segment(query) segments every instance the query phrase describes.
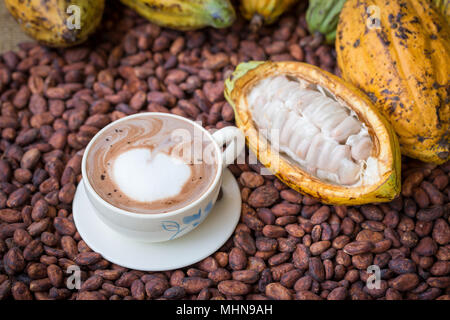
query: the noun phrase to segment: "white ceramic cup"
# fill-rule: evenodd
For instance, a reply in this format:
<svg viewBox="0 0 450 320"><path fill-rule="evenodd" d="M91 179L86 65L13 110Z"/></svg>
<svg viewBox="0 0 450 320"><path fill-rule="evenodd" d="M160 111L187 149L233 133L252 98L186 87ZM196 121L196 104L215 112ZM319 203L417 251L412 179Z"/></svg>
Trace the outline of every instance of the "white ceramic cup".
<svg viewBox="0 0 450 320"><path fill-rule="evenodd" d="M170 114L153 112L151 113L141 113L122 118L110 124L98 132L92 139L86 148L82 161L82 171L83 181L88 198L96 210L97 214L104 223L122 235L135 240L147 242L160 242L175 239L191 231L201 223L209 214L217 199L222 182L223 170L238 157L245 145L245 138L239 129L235 127L226 127L211 134L200 125L186 118ZM125 122L136 117L142 116L169 117L182 120L198 128L206 138L212 141L217 155L217 168L214 179L209 188L199 198L182 208L164 213L144 214L132 212L115 207L99 196L90 184L86 168L87 156L91 148L103 131L121 122ZM225 150L221 151L224 144L226 146Z"/></svg>

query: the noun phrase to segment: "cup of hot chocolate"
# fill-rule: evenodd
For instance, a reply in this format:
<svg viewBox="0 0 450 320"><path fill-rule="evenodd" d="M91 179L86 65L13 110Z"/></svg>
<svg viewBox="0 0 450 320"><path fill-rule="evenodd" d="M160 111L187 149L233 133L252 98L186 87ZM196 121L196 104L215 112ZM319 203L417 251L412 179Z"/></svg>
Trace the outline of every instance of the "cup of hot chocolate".
<svg viewBox="0 0 450 320"><path fill-rule="evenodd" d="M97 133L87 146L82 159L82 171L83 181L88 198L101 220L111 228L126 237L145 242L159 242L175 239L191 231L201 223L211 211L219 194L224 169L238 157L245 145L243 134L235 127L226 127L211 134L198 123L176 115L152 112L132 115L118 120L110 124Z"/></svg>

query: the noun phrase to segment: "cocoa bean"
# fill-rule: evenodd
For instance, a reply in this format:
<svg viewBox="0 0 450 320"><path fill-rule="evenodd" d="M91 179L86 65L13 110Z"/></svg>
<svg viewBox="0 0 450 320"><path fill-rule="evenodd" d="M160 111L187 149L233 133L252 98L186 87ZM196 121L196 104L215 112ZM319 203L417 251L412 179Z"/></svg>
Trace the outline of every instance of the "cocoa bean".
<svg viewBox="0 0 450 320"><path fill-rule="evenodd" d="M97 291L83 291L78 293L76 299L79 300L106 300L106 298L104 295Z"/></svg>
<svg viewBox="0 0 450 320"><path fill-rule="evenodd" d="M322 300L322 298L314 293L309 291L298 291L295 296L295 299L298 300Z"/></svg>
<svg viewBox="0 0 450 320"><path fill-rule="evenodd" d="M26 230L22 229L18 229L14 231L13 239L16 244L21 247L25 247L32 241L32 237L30 235Z"/></svg>
<svg viewBox="0 0 450 320"><path fill-rule="evenodd" d="M245 295L249 293L251 289L250 285L244 283L239 281L233 280L227 280L220 282L218 285L218 290L222 293L226 295L234 296L237 295Z"/></svg>
<svg viewBox="0 0 450 320"><path fill-rule="evenodd" d="M58 198L60 202L67 204L70 204L72 201L74 197L76 189L75 184L71 183L68 183L61 188L58 194Z"/></svg>
<svg viewBox="0 0 450 320"><path fill-rule="evenodd" d="M441 245L444 245L450 242L450 227L448 223L443 219L438 219L434 222L434 226L432 232L432 237L434 241Z"/></svg>
<svg viewBox="0 0 450 320"><path fill-rule="evenodd" d="M11 286L11 291L12 295L15 300L31 300L34 298L33 297L27 285L26 285L22 282L16 282ZM0 299L2 299L1 294L0 295ZM0 288L0 292L2 291Z"/></svg>
<svg viewBox="0 0 450 320"><path fill-rule="evenodd" d="M55 228L60 234L69 236L73 235L76 231L76 228L73 222L66 218L62 217L56 217L54 220L54 226Z"/></svg>
<svg viewBox="0 0 450 320"><path fill-rule="evenodd" d="M30 290L33 292L38 292L45 291L49 290L52 286L52 284L49 278L44 278L42 279L34 280L30 282Z"/></svg>
<svg viewBox="0 0 450 320"><path fill-rule="evenodd" d="M246 254L251 255L255 254L256 250L256 247L255 242L251 235L247 232L240 231L235 234L233 241L234 240L235 245L243 250Z"/></svg>
<svg viewBox="0 0 450 320"><path fill-rule="evenodd" d="M314 212L314 213L311 218L311 222L315 225L316 225L320 224L328 219L330 215L330 208L327 206L322 206L321 208Z"/></svg>
<svg viewBox="0 0 450 320"><path fill-rule="evenodd" d="M434 263L430 270L430 273L435 276L444 276L450 273L450 262L448 261L438 261Z"/></svg>
<svg viewBox="0 0 450 320"><path fill-rule="evenodd" d="M9 280L5 280L7 281L3 281L0 285L0 300L2 300L6 299L9 295L11 291L11 281Z"/></svg>
<svg viewBox="0 0 450 320"><path fill-rule="evenodd" d="M403 183L402 188L402 195L406 197L410 197L412 194L412 189L420 184L423 179L424 179L424 175L423 171L420 170L416 170L418 171L413 172L408 175Z"/></svg>
<svg viewBox="0 0 450 320"><path fill-rule="evenodd" d="M374 247L374 245L369 241L355 241L345 245L343 249L345 253L352 255L356 255L361 254L368 252L370 252Z"/></svg>
<svg viewBox="0 0 450 320"><path fill-rule="evenodd" d="M432 287L440 288L445 289L449 287L450 285L450 278L449 276L445 276L443 277L429 277L427 280L427 284Z"/></svg>
<svg viewBox="0 0 450 320"><path fill-rule="evenodd" d="M41 263L32 263L27 266L26 271L27 275L32 279L36 280L37 279L41 279L47 277L47 266Z"/></svg>
<svg viewBox="0 0 450 320"><path fill-rule="evenodd" d="M240 270L236 271L233 271L232 275L231 275L233 280L235 280L240 281L244 283L251 284L257 282L259 278L259 274L257 271L253 270ZM223 280L227 280L229 279L225 279Z"/></svg>
<svg viewBox="0 0 450 320"><path fill-rule="evenodd" d="M256 173L248 171L246 171L241 174L239 181L242 185L247 187L250 188L256 188L260 186L264 183L264 178L260 175Z"/></svg>
<svg viewBox="0 0 450 320"><path fill-rule="evenodd" d="M339 287L334 289L328 294L327 299L328 300L343 300L346 298L347 294L347 289L343 287Z"/></svg>
<svg viewBox="0 0 450 320"><path fill-rule="evenodd" d="M300 238L304 236L305 232L301 226L297 224L289 224L285 226L285 230L287 231L289 235Z"/></svg>
<svg viewBox="0 0 450 320"><path fill-rule="evenodd" d="M20 188L10 194L6 203L7 207L13 208L18 207L22 205L27 201L30 196L30 192L29 189L25 188Z"/></svg>
<svg viewBox="0 0 450 320"><path fill-rule="evenodd" d="M187 294L195 294L199 293L202 289L210 287L213 283L211 279L207 279L196 277L186 277L181 280L181 287L185 290Z"/></svg>
<svg viewBox="0 0 450 320"><path fill-rule="evenodd" d="M20 212L18 210L10 209L1 209L0 212L0 221L10 223L20 222L22 220Z"/></svg>
<svg viewBox="0 0 450 320"><path fill-rule="evenodd" d="M80 289L82 291L93 291L97 290L102 287L103 282L103 278L98 275L93 275L84 281Z"/></svg>
<svg viewBox="0 0 450 320"><path fill-rule="evenodd" d="M100 276L106 280L114 281L118 279L120 276L122 272L121 270L96 270L94 274Z"/></svg>
<svg viewBox="0 0 450 320"><path fill-rule="evenodd" d="M279 198L279 193L277 189L273 187L267 186L261 186L257 188L250 194L248 201L249 204L253 207L257 208L264 207L268 207L275 203Z"/></svg>
<svg viewBox="0 0 450 320"><path fill-rule="evenodd" d="M168 281L165 279L159 277L155 277L146 282L145 285L145 290L148 297L153 298L157 298L161 296L169 287Z"/></svg>
<svg viewBox="0 0 450 320"><path fill-rule="evenodd" d="M70 259L74 259L78 253L78 249L76 243L73 238L72 238L68 236L63 236L61 239L61 246L64 251L66 254Z"/></svg>
<svg viewBox="0 0 450 320"><path fill-rule="evenodd" d="M300 211L300 205L286 202L282 202L282 203L274 205L271 210L273 214L277 217L281 217L291 215L297 215Z"/></svg>
<svg viewBox="0 0 450 320"><path fill-rule="evenodd" d="M216 283L226 280L228 280L232 277L229 271L223 268L219 268L219 269L213 271L208 274L208 278L215 282Z"/></svg>
<svg viewBox="0 0 450 320"><path fill-rule="evenodd" d="M247 264L247 258L244 251L240 248L234 247L231 251L229 255L229 263L230 267L234 270L241 270L245 268Z"/></svg>
<svg viewBox="0 0 450 320"><path fill-rule="evenodd" d="M302 244L298 244L297 247L292 256L295 267L301 270L306 270L309 266L309 262L310 252L308 248L304 245Z"/></svg>
<svg viewBox="0 0 450 320"><path fill-rule="evenodd" d="M261 208L257 210L257 215L265 224L270 225L274 224L276 219L270 209L265 208Z"/></svg>
<svg viewBox="0 0 450 320"><path fill-rule="evenodd" d="M425 237L424 239L423 237L415 248L415 252L422 256L431 256L435 254L437 250L437 245L434 240L430 237Z"/></svg>
<svg viewBox="0 0 450 320"><path fill-rule="evenodd" d="M329 248L331 244L330 241L320 241L313 243L310 247L310 251L312 255L319 255Z"/></svg>
<svg viewBox="0 0 450 320"><path fill-rule="evenodd" d="M292 296L289 290L279 283L271 283L266 286L265 293L268 298L275 300L292 300Z"/></svg>
<svg viewBox="0 0 450 320"><path fill-rule="evenodd" d="M53 286L57 288L61 287L63 284L63 279L64 275L63 272L60 267L54 264L47 266L47 274L50 281Z"/></svg>
<svg viewBox="0 0 450 320"><path fill-rule="evenodd" d="M31 241L25 248L23 252L24 258L29 261L36 260L44 251L43 245L39 239L38 239Z"/></svg>
<svg viewBox="0 0 450 320"><path fill-rule="evenodd" d="M131 285L131 294L134 299L139 300L144 300L145 298L145 285L141 280L137 279L133 281Z"/></svg>
<svg viewBox="0 0 450 320"><path fill-rule="evenodd" d="M245 224L251 229L257 231L261 231L263 228L264 227L264 223L255 216L254 216L250 214L244 214L243 212L242 217L242 219ZM247 204L243 203L243 207Z"/></svg>
<svg viewBox="0 0 450 320"><path fill-rule="evenodd" d="M18 272L22 271L25 267L25 259L22 252L19 248L15 247L13 247L6 253L3 259L3 260L5 267L13 272Z"/></svg>
<svg viewBox="0 0 450 320"><path fill-rule="evenodd" d="M300 277L302 276L302 271L298 270L299 269L295 269L290 271L289 271L282 275L282 276L280 280L280 284L287 288L292 288Z"/></svg>
<svg viewBox="0 0 450 320"><path fill-rule="evenodd" d="M427 194L432 204L437 205L443 205L444 203L444 199L443 195L436 186L431 183L427 181L422 181L421 186L421 187Z"/></svg>
<svg viewBox="0 0 450 320"><path fill-rule="evenodd" d="M263 228L262 232L264 235L265 236L271 238L277 238L282 237L286 235L286 230L283 228L279 226L273 225L267 225Z"/></svg>
<svg viewBox="0 0 450 320"><path fill-rule="evenodd" d="M272 256L268 259L268 263L270 266L274 266L279 265L287 261L291 256L292 255L288 252L281 252L283 253L276 254Z"/></svg>
<svg viewBox="0 0 450 320"><path fill-rule="evenodd" d="M313 257L309 259L309 272L313 279L319 282L324 281L325 277L325 272L324 267L322 262L319 258Z"/></svg>
<svg viewBox="0 0 450 320"><path fill-rule="evenodd" d="M27 230L31 236L35 236L39 235L47 229L50 223L50 217L49 219L48 217L36 222L35 222L28 226Z"/></svg>
<svg viewBox="0 0 450 320"><path fill-rule="evenodd" d="M419 281L419 279L417 275L413 273L405 273L393 279L389 280L389 286L399 291L406 291L410 290L414 288L418 285Z"/></svg>
<svg viewBox="0 0 450 320"><path fill-rule="evenodd" d="M260 237L256 239L256 246L258 250L263 251L272 251L276 250L278 246L278 242L274 239L264 237Z"/></svg>
<svg viewBox="0 0 450 320"><path fill-rule="evenodd" d="M444 213L443 207L438 205L428 208L419 210L416 215L418 220L427 221L432 221L437 219L441 217Z"/></svg>
<svg viewBox="0 0 450 320"><path fill-rule="evenodd" d="M389 268L398 274L413 273L416 271L416 266L414 262L412 260L403 258L397 258L399 259L394 259L389 262Z"/></svg>
<svg viewBox="0 0 450 320"><path fill-rule="evenodd" d="M101 255L99 253L91 252L82 252L78 254L77 254L74 259L74 262L79 265L90 265L94 264L98 262L102 259Z"/></svg>

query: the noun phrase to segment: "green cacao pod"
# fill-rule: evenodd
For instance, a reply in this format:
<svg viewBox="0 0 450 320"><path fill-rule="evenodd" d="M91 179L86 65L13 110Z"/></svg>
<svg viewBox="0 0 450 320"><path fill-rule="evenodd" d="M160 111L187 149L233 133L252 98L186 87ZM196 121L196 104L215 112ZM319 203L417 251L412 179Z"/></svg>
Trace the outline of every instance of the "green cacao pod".
<svg viewBox="0 0 450 320"><path fill-rule="evenodd" d="M433 3L446 18L447 21L450 25L450 0L433 0Z"/></svg>
<svg viewBox="0 0 450 320"><path fill-rule="evenodd" d="M336 36L336 30L339 19L340 12L346 0L310 0L306 15L306 19L309 31L312 33L319 32L324 35L327 43L334 43Z"/></svg>

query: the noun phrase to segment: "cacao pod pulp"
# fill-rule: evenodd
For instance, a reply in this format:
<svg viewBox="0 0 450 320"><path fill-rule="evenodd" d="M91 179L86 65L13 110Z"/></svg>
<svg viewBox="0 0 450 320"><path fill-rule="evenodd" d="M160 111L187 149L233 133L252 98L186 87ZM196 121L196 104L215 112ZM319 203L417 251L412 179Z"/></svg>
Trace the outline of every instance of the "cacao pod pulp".
<svg viewBox="0 0 450 320"><path fill-rule="evenodd" d="M49 0L45 1L37 0L20 1L14 0L5 0L6 7L25 32L39 42L52 47L69 47L80 43L86 40L89 35L93 33L100 23L103 14L104 6L104 0L97 0L93 1L85 0L75 0L71 1L59 0Z"/></svg>
<svg viewBox="0 0 450 320"><path fill-rule="evenodd" d="M261 163L291 188L317 198L326 203L351 205L390 201L398 195L400 188L400 153L397 138L390 124L377 110L368 97L352 85L333 75L315 66L298 62L255 62L240 63L225 84L225 97L234 109L236 124L244 133L248 145Z"/></svg>
<svg viewBox="0 0 450 320"><path fill-rule="evenodd" d="M442 15L438 13L430 1L420 0L385 1L381 0L348 0L345 4L338 24L336 45L337 59L343 78L352 83L364 91L391 122L399 138L402 154L427 162L440 164L450 160L450 28ZM368 9L379 8L373 12Z"/></svg>
<svg viewBox="0 0 450 320"><path fill-rule="evenodd" d="M236 17L234 8L228 0L121 0L122 3L128 6L150 21L160 26L167 27L179 30L193 30L209 26L217 28L223 28L231 26Z"/></svg>

